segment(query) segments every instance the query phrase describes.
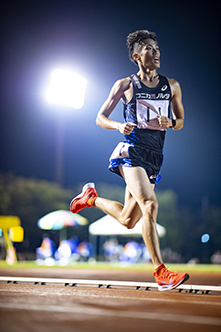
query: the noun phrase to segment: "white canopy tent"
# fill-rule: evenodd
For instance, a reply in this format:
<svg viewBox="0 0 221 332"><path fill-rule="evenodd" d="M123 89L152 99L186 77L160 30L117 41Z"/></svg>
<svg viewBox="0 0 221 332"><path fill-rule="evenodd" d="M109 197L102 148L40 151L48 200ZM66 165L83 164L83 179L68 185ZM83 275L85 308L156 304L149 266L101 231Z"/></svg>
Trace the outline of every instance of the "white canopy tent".
<svg viewBox="0 0 221 332"><path fill-rule="evenodd" d="M92 235L114 236L120 236L137 237L141 237L142 235L142 219L137 223L133 229L128 229L120 224L117 220L112 217L108 215L107 215L96 221L89 226L89 233ZM163 237L166 233L166 229L162 226L158 224L157 225L157 229L159 237Z"/></svg>

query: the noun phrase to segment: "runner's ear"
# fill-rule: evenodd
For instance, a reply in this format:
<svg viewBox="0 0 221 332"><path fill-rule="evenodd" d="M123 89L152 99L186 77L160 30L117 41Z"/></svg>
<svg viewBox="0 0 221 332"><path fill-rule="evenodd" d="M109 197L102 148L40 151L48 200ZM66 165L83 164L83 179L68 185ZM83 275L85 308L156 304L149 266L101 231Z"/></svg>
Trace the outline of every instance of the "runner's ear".
<svg viewBox="0 0 221 332"><path fill-rule="evenodd" d="M137 53L133 53L132 57L133 57L134 60L138 62L140 59L140 55Z"/></svg>

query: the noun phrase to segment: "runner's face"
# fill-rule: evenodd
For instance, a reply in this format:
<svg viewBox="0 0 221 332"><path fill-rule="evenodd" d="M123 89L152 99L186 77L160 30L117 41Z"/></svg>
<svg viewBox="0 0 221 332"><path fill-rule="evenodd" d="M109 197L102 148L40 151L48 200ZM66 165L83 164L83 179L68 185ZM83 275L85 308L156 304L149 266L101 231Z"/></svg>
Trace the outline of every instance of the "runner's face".
<svg viewBox="0 0 221 332"><path fill-rule="evenodd" d="M147 68L151 70L153 70L159 68L160 68L160 56L159 45L154 40L150 39L145 39L147 40L144 40L145 45L144 45L140 54L140 57L142 65Z"/></svg>

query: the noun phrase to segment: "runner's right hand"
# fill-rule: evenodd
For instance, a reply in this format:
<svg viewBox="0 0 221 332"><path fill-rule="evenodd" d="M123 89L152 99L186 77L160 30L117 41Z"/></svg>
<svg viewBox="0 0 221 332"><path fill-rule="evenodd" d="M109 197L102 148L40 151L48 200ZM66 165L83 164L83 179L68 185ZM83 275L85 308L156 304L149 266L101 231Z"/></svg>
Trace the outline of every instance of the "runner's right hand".
<svg viewBox="0 0 221 332"><path fill-rule="evenodd" d="M120 132L124 135L129 135L137 125L131 122L128 122L120 124L119 129Z"/></svg>

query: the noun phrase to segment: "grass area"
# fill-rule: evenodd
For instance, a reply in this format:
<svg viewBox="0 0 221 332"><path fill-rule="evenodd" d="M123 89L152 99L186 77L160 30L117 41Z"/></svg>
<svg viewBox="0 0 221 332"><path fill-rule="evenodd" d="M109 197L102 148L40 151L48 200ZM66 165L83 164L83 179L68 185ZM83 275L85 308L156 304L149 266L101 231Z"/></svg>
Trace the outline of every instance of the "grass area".
<svg viewBox="0 0 221 332"><path fill-rule="evenodd" d="M0 261L0 269L7 268L25 269L28 268L45 268L52 269L50 268L71 269L103 269L128 270L153 271L153 264L136 264L132 265L112 264L104 262L96 262L92 264L80 262L74 264L70 264L66 266L55 265L51 266L39 265L36 262L32 261L18 262L12 265L8 265L5 261ZM172 271L176 271L181 272L179 271L195 272L206 273L210 272L212 273L216 272L221 274L221 265L203 264L192 265L184 264L166 264L167 268Z"/></svg>

